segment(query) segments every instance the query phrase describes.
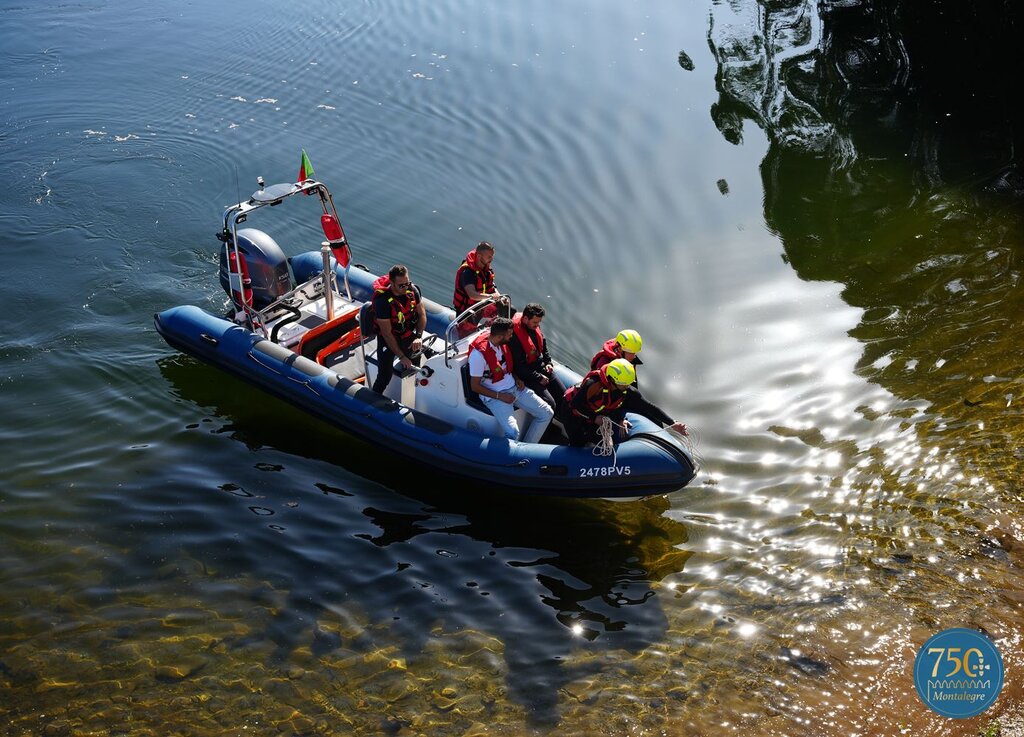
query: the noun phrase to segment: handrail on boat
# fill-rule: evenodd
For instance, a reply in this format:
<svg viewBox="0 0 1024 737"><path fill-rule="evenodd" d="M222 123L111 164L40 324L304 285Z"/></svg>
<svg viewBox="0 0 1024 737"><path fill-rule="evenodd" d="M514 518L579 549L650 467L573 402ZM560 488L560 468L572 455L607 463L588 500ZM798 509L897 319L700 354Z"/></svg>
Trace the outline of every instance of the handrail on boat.
<svg viewBox="0 0 1024 737"><path fill-rule="evenodd" d="M488 297L474 304L458 315L447 327L444 334L445 342L444 354L446 367L450 368L450 357L456 353L455 346L458 342L458 338L452 339L452 334L457 328L459 324L483 311L487 307L492 305L496 306L503 303L508 299L507 294L500 297Z"/></svg>
<svg viewBox="0 0 1024 737"><path fill-rule="evenodd" d="M299 194L318 194L324 215L332 215L334 220L340 225L340 219L330 191L325 184L313 179L307 179L301 182L276 184L266 187L263 178L259 176L258 180L259 189L250 196L247 200L225 208L223 232L225 236L230 232L231 242L225 241L225 248L233 248L237 263L241 263L241 255L238 248L237 229L238 225L246 221L249 213L262 207L280 205L286 198ZM265 338L270 338L266 325L266 316L276 304L268 305L262 310L256 309L246 304L243 298L241 308L253 330L260 330ZM337 287L336 275L329 267L329 258L325 254L323 273L325 297L328 301L328 318L332 317L332 297L335 292L341 294ZM347 271L344 278L346 295L351 300L352 296ZM322 250L331 246L330 241L322 244ZM347 244L342 232L342 240ZM291 290L288 295L293 294L295 290Z"/></svg>

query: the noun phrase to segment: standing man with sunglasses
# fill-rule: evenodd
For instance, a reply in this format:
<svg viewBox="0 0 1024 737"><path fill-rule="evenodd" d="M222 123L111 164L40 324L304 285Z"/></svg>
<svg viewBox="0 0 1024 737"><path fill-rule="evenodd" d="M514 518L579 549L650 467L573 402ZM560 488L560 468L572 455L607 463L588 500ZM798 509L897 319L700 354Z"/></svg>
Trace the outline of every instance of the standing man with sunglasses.
<svg viewBox="0 0 1024 737"><path fill-rule="evenodd" d="M381 339L378 343L378 372L372 390L383 395L392 378L394 369L394 358L398 357L404 368L411 370L415 365L410 355L421 348L421 338L426 321L426 314L420 290L410 279L407 267L399 264L392 267L387 275L378 278L373 284L374 295L372 300L375 319Z"/></svg>

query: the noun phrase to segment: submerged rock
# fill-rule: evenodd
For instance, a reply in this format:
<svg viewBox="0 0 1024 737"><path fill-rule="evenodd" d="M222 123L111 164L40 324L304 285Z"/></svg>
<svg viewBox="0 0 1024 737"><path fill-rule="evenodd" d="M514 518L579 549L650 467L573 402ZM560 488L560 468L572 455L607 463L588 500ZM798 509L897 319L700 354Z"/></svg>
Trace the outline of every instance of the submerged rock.
<svg viewBox="0 0 1024 737"><path fill-rule="evenodd" d="M689 55L681 49L678 56L678 62L681 68L688 71L693 71L695 67L693 62Z"/></svg>
<svg viewBox="0 0 1024 737"><path fill-rule="evenodd" d="M342 637L338 632L326 629L318 625L313 628L313 638L311 650L314 655L320 656L337 649L341 647L343 643Z"/></svg>
<svg viewBox="0 0 1024 737"><path fill-rule="evenodd" d="M157 680L163 682L175 682L183 680L194 675L204 668L207 664L207 660L200 658L193 658L178 663L161 665L155 668L154 675Z"/></svg>
<svg viewBox="0 0 1024 737"><path fill-rule="evenodd" d="M313 720L305 716L300 715L296 715L286 721L277 724L277 731L282 732L297 737L315 734L317 729L316 724Z"/></svg>
<svg viewBox="0 0 1024 737"><path fill-rule="evenodd" d="M781 648L781 657L793 667L808 675L817 676L824 675L830 671L830 667L827 663L793 651L786 647Z"/></svg>

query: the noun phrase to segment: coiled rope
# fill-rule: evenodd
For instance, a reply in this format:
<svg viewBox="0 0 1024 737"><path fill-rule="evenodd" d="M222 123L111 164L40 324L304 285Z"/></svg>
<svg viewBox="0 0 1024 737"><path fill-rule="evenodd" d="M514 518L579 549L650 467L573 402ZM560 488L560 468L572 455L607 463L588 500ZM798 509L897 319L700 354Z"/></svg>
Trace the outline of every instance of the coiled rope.
<svg viewBox="0 0 1024 737"><path fill-rule="evenodd" d="M614 423L608 416L604 416L599 419L597 431L598 431L599 441L594 447L592 451L593 455L603 457L608 456L612 456L612 467L616 467L616 455L614 439L614 427L618 423Z"/></svg>

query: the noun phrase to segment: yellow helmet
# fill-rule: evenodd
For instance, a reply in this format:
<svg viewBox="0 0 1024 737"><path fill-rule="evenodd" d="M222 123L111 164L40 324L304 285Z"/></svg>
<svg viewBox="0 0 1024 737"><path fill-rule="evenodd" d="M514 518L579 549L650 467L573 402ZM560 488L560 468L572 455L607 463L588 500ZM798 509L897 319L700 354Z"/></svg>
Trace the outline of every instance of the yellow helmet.
<svg viewBox="0 0 1024 737"><path fill-rule="evenodd" d="M631 329L627 329L619 332L616 337L616 342L622 351L632 353L639 353L642 348L642 338L637 331Z"/></svg>
<svg viewBox="0 0 1024 737"><path fill-rule="evenodd" d="M620 386L629 386L636 380L636 372L634 367L630 362L625 359L619 358L608 363L605 367L605 374L611 381Z"/></svg>

